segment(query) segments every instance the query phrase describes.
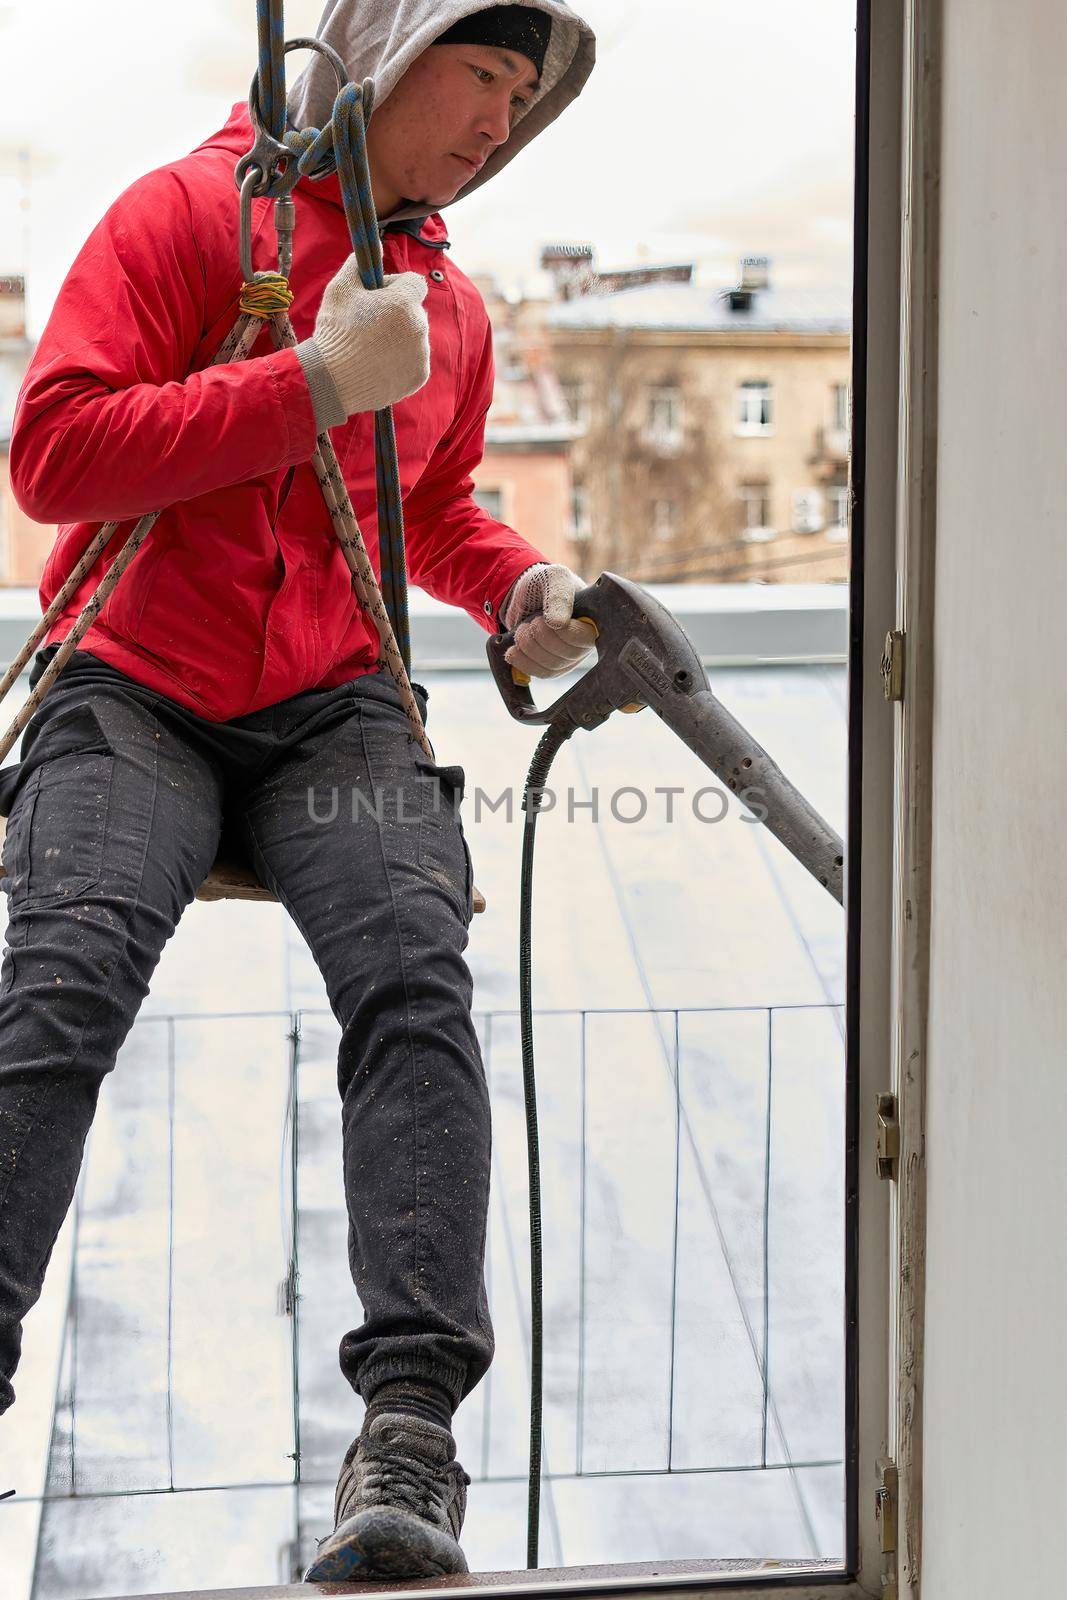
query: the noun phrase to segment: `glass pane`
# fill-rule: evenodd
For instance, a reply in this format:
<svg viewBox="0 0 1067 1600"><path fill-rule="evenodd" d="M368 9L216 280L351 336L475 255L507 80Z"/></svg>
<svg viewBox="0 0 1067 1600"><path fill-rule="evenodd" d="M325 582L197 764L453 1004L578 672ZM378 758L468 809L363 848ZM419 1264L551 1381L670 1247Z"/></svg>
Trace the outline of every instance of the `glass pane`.
<svg viewBox="0 0 1067 1600"><path fill-rule="evenodd" d="M654 591L690 640L714 694L838 832L845 812L854 2L781 10L771 35L751 7L673 0L645 10L592 0L580 8L602 41L596 73L556 130L440 216L451 247L414 239L416 218L384 232L387 265L424 273L435 341L431 384L395 407L405 490L444 455L457 479L434 504L449 540L470 498L587 583L608 571ZM843 1548L844 1372L844 921L839 907L648 706L564 744L550 774L555 805L539 821L533 942L544 1266L544 1447L540 1563L837 1561ZM349 1274L336 1062L340 1033L314 957L281 905L194 904L166 949L137 1022L102 1090L67 1238L26 1335L38 1361L19 1396L19 1497L0 1503L0 1548L15 1550L13 1600L295 1580L330 1524L336 1472L364 1412L338 1369L338 1342L364 1315ZM431 692L429 731L438 759L465 765L464 827L488 910L472 919L467 956L492 1111L493 1166L484 1258L496 1357L454 1419L459 1457L473 1479L462 1543L472 1569L524 1569L532 1355L527 1158L516 970L522 779L534 748L531 729L508 716L487 666L482 578L456 586L429 559L434 595L411 585L413 676ZM54 144L45 16L26 9L21 137L46 164L56 226L25 231L23 167L0 217L0 414L8 410L84 228L112 202L113 176ZM0 482L5 660L36 618L36 586L56 531L19 516ZM67 86L75 118L158 98L158 39L148 34ZM197 0L189 20L210 61L220 120L244 97L257 50L251 5L242 28ZM142 170L173 160L202 112L204 83L166 86L167 119L143 117ZM461 391L468 332L486 349L481 296L497 362L482 462L468 461L453 429L463 403L471 428L489 396ZM338 448L362 520L375 500L359 422ZM315 475L300 467L270 502L314 530ZM315 257L305 221L295 230L295 279L348 246L344 229ZM311 632L292 631L293 696L332 674L299 664ZM632 113L649 96L672 107L669 161L655 124ZM322 0L289 0L287 36L314 31ZM744 166L707 163L704 152L734 147L743 127ZM538 706L571 688L574 675L531 685ZM827 514L790 516L800 492ZM430 403L439 381L454 385L439 416Z"/></svg>

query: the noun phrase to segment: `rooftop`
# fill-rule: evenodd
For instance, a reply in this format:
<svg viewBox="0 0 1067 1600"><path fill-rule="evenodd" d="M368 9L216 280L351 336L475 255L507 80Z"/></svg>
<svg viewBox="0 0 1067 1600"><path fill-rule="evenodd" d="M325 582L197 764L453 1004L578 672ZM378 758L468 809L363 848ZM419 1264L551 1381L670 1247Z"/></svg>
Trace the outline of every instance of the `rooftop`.
<svg viewBox="0 0 1067 1600"><path fill-rule="evenodd" d="M548 325L552 330L617 328L716 332L793 332L813 334L848 334L851 327L851 304L849 288L772 288L752 290L747 308L734 309L731 304L731 287L716 288L698 283L661 282L633 288L622 288L606 295L590 293L556 304L548 311Z"/></svg>

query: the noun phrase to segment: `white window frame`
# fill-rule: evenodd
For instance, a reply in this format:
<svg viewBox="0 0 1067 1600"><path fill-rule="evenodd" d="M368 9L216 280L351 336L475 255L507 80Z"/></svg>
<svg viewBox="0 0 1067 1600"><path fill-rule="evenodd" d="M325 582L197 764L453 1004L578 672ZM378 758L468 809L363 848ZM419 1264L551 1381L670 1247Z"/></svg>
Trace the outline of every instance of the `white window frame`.
<svg viewBox="0 0 1067 1600"><path fill-rule="evenodd" d="M835 382L831 387L831 415L830 426L833 431L848 434L851 424L850 384Z"/></svg>
<svg viewBox="0 0 1067 1600"><path fill-rule="evenodd" d="M676 384L650 384L647 393L647 409L645 429L645 438L651 444L661 449L675 450L681 447L684 439L684 405L681 390Z"/></svg>
<svg viewBox="0 0 1067 1600"><path fill-rule="evenodd" d="M742 503L744 514L741 537L745 543L762 543L772 541L777 535L770 516L771 500L770 485L768 481L742 482L739 487L738 496ZM758 502L762 507L764 515L754 517L752 507Z"/></svg>
<svg viewBox="0 0 1067 1600"><path fill-rule="evenodd" d="M572 542L580 544L588 543L592 537L592 521L588 487L580 482L572 482L569 496L570 516L568 535Z"/></svg>
<svg viewBox="0 0 1067 1600"><path fill-rule="evenodd" d="M825 531L826 538L832 542L846 543L850 535L850 491L848 485L831 484L825 490L828 506Z"/></svg>
<svg viewBox="0 0 1067 1600"><path fill-rule="evenodd" d="M776 432L774 384L768 379L745 379L738 385L735 397L735 435L742 437L760 437L771 436Z"/></svg>
<svg viewBox="0 0 1067 1600"><path fill-rule="evenodd" d="M811 485L792 491L791 528L794 533L808 536L821 532L826 523L825 497L822 488L816 485Z"/></svg>
<svg viewBox="0 0 1067 1600"><path fill-rule="evenodd" d="M579 431L585 432L590 425L592 408L591 400L592 392L591 382L584 378L561 380L560 389L567 417Z"/></svg>

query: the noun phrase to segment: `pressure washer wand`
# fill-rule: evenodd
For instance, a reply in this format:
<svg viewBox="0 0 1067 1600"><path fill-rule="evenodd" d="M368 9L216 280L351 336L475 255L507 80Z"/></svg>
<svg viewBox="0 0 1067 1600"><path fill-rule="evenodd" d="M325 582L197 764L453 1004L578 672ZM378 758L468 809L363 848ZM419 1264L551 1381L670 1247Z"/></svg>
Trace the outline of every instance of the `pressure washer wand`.
<svg viewBox="0 0 1067 1600"><path fill-rule="evenodd" d="M793 855L841 904L843 900L843 844L836 834L783 773L770 756L715 697L709 687L693 693L669 693L657 702L648 701L656 712L722 782L735 793Z"/></svg>
<svg viewBox="0 0 1067 1600"><path fill-rule="evenodd" d="M607 571L575 598L573 616L588 620L595 629L597 662L546 710L536 708L526 682L516 682L503 654L513 641L509 633L488 640L489 661L508 710L520 721L552 725L570 732L597 727L615 710L633 711L649 706L839 902L843 904L843 845L840 838L782 772L772 758L714 696L696 650L675 617L641 586Z"/></svg>

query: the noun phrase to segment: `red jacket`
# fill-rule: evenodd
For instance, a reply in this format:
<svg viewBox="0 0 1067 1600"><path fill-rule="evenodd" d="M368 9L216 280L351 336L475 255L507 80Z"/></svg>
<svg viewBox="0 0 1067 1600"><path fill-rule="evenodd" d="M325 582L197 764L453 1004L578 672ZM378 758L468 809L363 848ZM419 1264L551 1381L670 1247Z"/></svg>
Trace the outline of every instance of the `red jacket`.
<svg viewBox="0 0 1067 1600"><path fill-rule="evenodd" d="M99 525L115 518L126 523L52 628L47 642L63 638L137 517L167 508L87 635L84 646L136 679L214 721L230 720L313 687L331 688L377 667L378 637L359 607L309 460L316 439L312 403L300 363L292 350L275 353L266 328L248 361L209 366L236 317L240 285L234 164L252 143L247 111L237 105L224 129L183 159L146 175L118 199L88 240L66 278L20 393L9 455L13 492L28 516L60 525L39 589L47 606ZM493 390L492 333L479 291L447 257L445 225L435 213L417 236L398 227L384 234L384 269L427 274L432 371L425 387L394 407L411 581L495 631L497 609L518 573L546 556L473 502L471 471L482 458L485 421ZM298 340L310 336L323 288L351 250L336 176L297 185L291 320ZM331 434L375 572L379 572L372 414L360 412ZM257 269L276 268L271 201L253 202L253 259Z"/></svg>

